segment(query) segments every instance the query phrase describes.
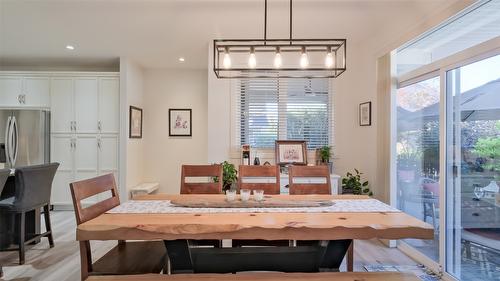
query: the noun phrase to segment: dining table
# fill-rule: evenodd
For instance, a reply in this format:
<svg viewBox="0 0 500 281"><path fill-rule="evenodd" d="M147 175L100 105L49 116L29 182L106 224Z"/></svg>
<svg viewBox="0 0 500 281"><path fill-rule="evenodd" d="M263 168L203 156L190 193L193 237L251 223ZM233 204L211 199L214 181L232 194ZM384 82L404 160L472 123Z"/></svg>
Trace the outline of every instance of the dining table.
<svg viewBox="0 0 500 281"><path fill-rule="evenodd" d="M139 196L127 201L89 221L78 225L76 232L76 239L81 242L96 240L162 240L166 241L230 239L253 240L258 239L267 240L312 241L352 241L356 239L404 239L408 238L423 239L434 239L434 231L431 225L372 198L364 195L279 195L265 196L266 200L275 200L287 202L333 202L331 206L312 208L212 208L172 206L172 202L194 201L199 200L210 203L225 201L225 195L186 195L153 194ZM352 271L353 263L352 243L351 242L347 254L348 271ZM81 251L82 260L86 260L86 251ZM82 263L82 272L86 273L87 269Z"/></svg>

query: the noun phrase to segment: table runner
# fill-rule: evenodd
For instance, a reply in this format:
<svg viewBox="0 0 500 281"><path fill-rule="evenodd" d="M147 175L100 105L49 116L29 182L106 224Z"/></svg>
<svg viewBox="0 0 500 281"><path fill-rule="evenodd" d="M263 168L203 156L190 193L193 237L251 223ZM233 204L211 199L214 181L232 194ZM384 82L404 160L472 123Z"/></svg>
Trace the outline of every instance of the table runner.
<svg viewBox="0 0 500 281"><path fill-rule="evenodd" d="M335 203L331 206L319 207L272 208L196 208L180 207L172 205L169 200L132 200L125 202L118 206L108 211L109 214L181 214L214 213L323 213L356 212L360 213L369 212L400 212L400 211L382 202L375 199L344 199L340 200L331 200Z"/></svg>

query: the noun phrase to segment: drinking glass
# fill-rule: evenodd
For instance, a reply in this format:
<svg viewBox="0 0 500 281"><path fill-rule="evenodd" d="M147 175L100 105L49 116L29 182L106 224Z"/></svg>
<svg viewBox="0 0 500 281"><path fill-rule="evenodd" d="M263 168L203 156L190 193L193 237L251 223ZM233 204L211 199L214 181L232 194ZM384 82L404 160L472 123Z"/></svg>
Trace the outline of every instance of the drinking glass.
<svg viewBox="0 0 500 281"><path fill-rule="evenodd" d="M264 200L264 190L253 190L254 197L255 201L260 201Z"/></svg>
<svg viewBox="0 0 500 281"><path fill-rule="evenodd" d="M240 192L240 196L242 201L248 201L250 198L251 194L251 190L247 189L241 189Z"/></svg>
<svg viewBox="0 0 500 281"><path fill-rule="evenodd" d="M229 189L231 190L226 190L226 200L229 201L234 201L236 198L236 190L233 190Z"/></svg>

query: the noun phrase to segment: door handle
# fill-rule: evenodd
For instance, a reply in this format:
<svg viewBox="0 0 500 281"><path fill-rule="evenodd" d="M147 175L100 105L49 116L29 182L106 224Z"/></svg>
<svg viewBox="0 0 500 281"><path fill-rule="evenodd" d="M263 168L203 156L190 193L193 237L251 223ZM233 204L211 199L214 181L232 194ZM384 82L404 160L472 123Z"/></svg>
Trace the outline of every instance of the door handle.
<svg viewBox="0 0 500 281"><path fill-rule="evenodd" d="M101 141L102 140L98 139L97 145L100 150L101 147Z"/></svg>
<svg viewBox="0 0 500 281"><path fill-rule="evenodd" d="M21 96L23 95L19 94L18 97L18 101L20 105L22 103L22 99Z"/></svg>
<svg viewBox="0 0 500 281"><path fill-rule="evenodd" d="M101 131L102 130L102 126L101 121L98 121L98 130Z"/></svg>
<svg viewBox="0 0 500 281"><path fill-rule="evenodd" d="M7 163L9 166L11 162L10 155L10 138L9 138L11 126L11 121L12 117L10 116L8 116L6 128L5 133L5 141L6 157Z"/></svg>
<svg viewBox="0 0 500 281"><path fill-rule="evenodd" d="M11 137L11 141L13 141L13 143L11 143L11 148L12 146L11 152L12 156L11 157L11 161L12 167L14 166L17 159L18 151L18 130L16 118L13 115L11 123L11 133L10 131Z"/></svg>
<svg viewBox="0 0 500 281"><path fill-rule="evenodd" d="M25 104L26 102L26 96L24 93L22 96L22 103Z"/></svg>

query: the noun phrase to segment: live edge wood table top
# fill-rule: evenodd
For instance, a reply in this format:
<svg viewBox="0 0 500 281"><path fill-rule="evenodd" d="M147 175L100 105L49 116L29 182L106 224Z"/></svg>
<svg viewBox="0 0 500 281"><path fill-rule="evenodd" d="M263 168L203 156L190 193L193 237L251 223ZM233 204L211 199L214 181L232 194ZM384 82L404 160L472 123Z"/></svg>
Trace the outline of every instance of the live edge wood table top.
<svg viewBox="0 0 500 281"><path fill-rule="evenodd" d="M254 239L277 240L326 240L349 239L369 239L373 238L390 239L416 238L421 239L433 239L434 233L432 226L402 212L394 212L388 213L378 212L362 213L358 212L348 213L229 213L173 214L103 214L96 218L78 226L76 235L78 241L95 240L158 240L195 239ZM327 195L276 195L279 199L304 200L360 199L369 198L365 196L341 195L335 196ZM178 200L189 196L193 198L197 197L220 199L223 195L176 195L156 194L137 197L134 200Z"/></svg>

